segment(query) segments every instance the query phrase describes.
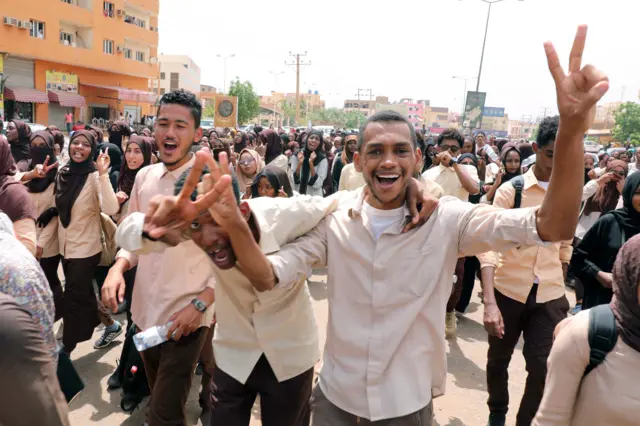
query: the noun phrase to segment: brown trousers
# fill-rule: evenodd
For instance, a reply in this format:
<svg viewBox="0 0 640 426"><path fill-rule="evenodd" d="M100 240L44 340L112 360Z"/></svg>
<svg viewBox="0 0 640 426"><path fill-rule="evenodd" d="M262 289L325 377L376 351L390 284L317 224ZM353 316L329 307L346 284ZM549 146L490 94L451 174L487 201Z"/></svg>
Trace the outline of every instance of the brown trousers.
<svg viewBox="0 0 640 426"><path fill-rule="evenodd" d="M56 364L40 333L40 327L34 320L31 314L18 305L13 297L0 293L0 347L3 351L0 360L0 425L7 426L35 425L50 426L69 426L67 405L60 388L56 372Z"/></svg>
<svg viewBox="0 0 640 426"><path fill-rule="evenodd" d="M553 332L557 324L568 315L569 304L566 296L544 303L535 303L538 285L534 284L524 304L510 298L495 290L495 297L504 321L505 333L502 339L489 335L488 361L486 371L488 394L488 405L491 413L507 414L509 404L508 381L508 368L513 352L522 333L524 338L523 354L526 364L527 376L524 393L517 416L516 426L530 426L537 411L543 394L547 370L547 361L553 342Z"/></svg>
<svg viewBox="0 0 640 426"><path fill-rule="evenodd" d="M141 352L151 393L150 399L148 403L147 422L149 426L177 426L186 424L185 413L185 406L191 386L194 369L208 334L209 328L201 327L193 333L183 337L176 341L170 340L164 343Z"/></svg>
<svg viewBox="0 0 640 426"><path fill-rule="evenodd" d="M79 259L63 259L62 262L65 278L64 301L63 317L64 321L63 342L66 352L71 352L79 343L90 339L96 326L100 323L96 294L93 287L93 279L96 268L100 260L100 252L92 257Z"/></svg>
<svg viewBox="0 0 640 426"><path fill-rule="evenodd" d="M251 413L256 397L260 394L261 416L261 422L263 426L308 426L310 419L309 401L311 393L314 371L313 367L301 374L285 381L279 382L263 353L248 378L244 385L220 369L216 367L212 383L211 412L210 426L249 426Z"/></svg>
<svg viewBox="0 0 640 426"><path fill-rule="evenodd" d="M400 417L380 420L373 422L367 419L358 417L339 408L329 401L323 393L318 385L316 385L311 399L312 415L312 426L365 426L369 425L376 426L431 426L433 417L433 400L425 407L413 413Z"/></svg>

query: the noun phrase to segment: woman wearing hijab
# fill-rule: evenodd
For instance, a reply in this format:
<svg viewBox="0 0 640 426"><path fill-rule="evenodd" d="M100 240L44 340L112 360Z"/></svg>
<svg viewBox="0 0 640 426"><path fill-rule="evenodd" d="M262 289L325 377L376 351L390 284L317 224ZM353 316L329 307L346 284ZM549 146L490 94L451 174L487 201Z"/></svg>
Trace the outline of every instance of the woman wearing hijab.
<svg viewBox="0 0 640 426"><path fill-rule="evenodd" d="M29 150L30 143L31 129L25 122L18 120L10 120L7 126L7 139L11 148L11 153L17 166L17 170L20 172L25 172L28 168L28 162L30 158L30 148Z"/></svg>
<svg viewBox="0 0 640 426"><path fill-rule="evenodd" d="M590 362L590 350L589 333L590 317L589 312L581 312L560 324L556 330L557 335L548 359L548 373L541 404L532 426L576 426L580 425L601 426L636 426L640 417L637 384L640 380L640 237L635 235L622 247L615 262L612 281L613 295L610 306L614 316L618 337L614 347L606 356L602 363L585 375L585 371Z"/></svg>
<svg viewBox="0 0 640 426"><path fill-rule="evenodd" d="M60 168L67 164L68 160L68 152L64 149L65 143L65 138L63 133L58 130L54 129L55 126L51 126L46 129L53 135L54 141L54 153L58 161L58 167Z"/></svg>
<svg viewBox="0 0 640 426"><path fill-rule="evenodd" d="M121 151L126 149L126 142L131 134L132 133L131 128L126 121L116 121L110 125L108 132L109 132L109 142L119 147ZM98 141L98 143L102 143L102 141Z"/></svg>
<svg viewBox="0 0 640 426"><path fill-rule="evenodd" d="M245 148L247 148L248 139L245 133L243 132L239 132L234 136L233 141L233 148L234 152L238 153L238 154L242 152ZM241 189L242 191L242 186Z"/></svg>
<svg viewBox="0 0 640 426"><path fill-rule="evenodd" d="M44 272L54 296L56 321L62 316L63 302L63 293L58 274L58 266L60 262L59 248L57 236L58 224L56 218L58 214L55 204L55 179L58 169L57 158L55 154L54 136L47 130L33 133L30 139L30 153L31 157L29 171L20 178L27 188L35 210L36 224L36 256Z"/></svg>
<svg viewBox="0 0 640 426"><path fill-rule="evenodd" d="M108 143L104 141L103 131L99 127L93 126L87 126L86 130L90 131L96 139L97 145L94 161L97 160L99 153L107 151L109 155L111 163L109 174L109 178L114 192L117 191L117 182L119 178L122 164L122 153L126 148L128 141L132 134L131 132L126 139L119 139L117 135L126 130L122 126L118 126L119 131L110 134ZM112 140L112 135L114 136L113 141Z"/></svg>
<svg viewBox="0 0 640 426"><path fill-rule="evenodd" d="M251 187L252 198L265 197L273 198L278 197L289 198L294 196L290 181L286 173L280 168L273 165L267 165L261 172L257 174Z"/></svg>
<svg viewBox="0 0 640 426"><path fill-rule="evenodd" d="M239 189L243 199L250 198L251 192L251 186L255 177L264 167L264 163L257 151L246 148L241 151L238 157L236 171Z"/></svg>
<svg viewBox="0 0 640 426"><path fill-rule="evenodd" d="M495 180L490 188L487 192L486 197L487 202L491 204L497 190L501 185L522 174L521 169L521 163L522 159L520 151L514 144L506 143L503 147L500 157L502 167L495 177Z"/></svg>
<svg viewBox="0 0 640 426"><path fill-rule="evenodd" d="M58 171L55 184L55 201L59 216L58 236L60 252L65 276L64 303L63 315L64 321L63 343L65 352L70 353L78 343L90 339L94 329L101 321L98 315L98 306L92 283L102 250L101 237L102 236L100 212L113 216L119 211L119 205L110 182L108 172L110 165L109 155L101 152L96 163L93 159L97 146L93 133L86 130L78 130L73 135L69 143L70 162ZM111 320L112 324L106 327L103 335L93 347L105 347L122 331L120 324ZM111 322L105 318L103 322Z"/></svg>
<svg viewBox="0 0 640 426"><path fill-rule="evenodd" d="M35 210L27 189L15 177L17 173L17 167L11 152L11 148L6 141L0 139L0 211L4 212L10 219L13 223L14 231L17 239L35 256L36 252L36 238Z"/></svg>
<svg viewBox="0 0 640 426"><path fill-rule="evenodd" d="M261 144L266 146L265 161L266 166L278 158L281 162L276 166L283 167L282 161L283 153L283 145L282 140L278 134L274 130L270 129L264 129L259 135L259 141Z"/></svg>
<svg viewBox="0 0 640 426"><path fill-rule="evenodd" d="M308 135L304 144L304 149L299 152L298 155L292 158L291 168L293 172L294 189L301 194L316 196L323 196L322 185L328 173L328 162L322 149L323 133L317 130L311 130Z"/></svg>
<svg viewBox="0 0 640 426"><path fill-rule="evenodd" d="M117 182L117 193L115 194L120 206L119 219L127 216L128 202L135 180L137 174L142 168L151 164L152 146L147 137L139 136L132 136L128 141L124 157L124 161L121 166L119 178Z"/></svg>
<svg viewBox="0 0 640 426"><path fill-rule="evenodd" d="M342 178L342 172L345 167L353 162L353 156L357 149L357 145L358 135L354 133L350 133L344 137L343 149L336 153L331 170L333 185L333 191L336 192L343 189L353 190L359 188L364 181L361 173L356 171L352 165L345 174L345 182L341 184Z"/></svg>
<svg viewBox="0 0 640 426"><path fill-rule="evenodd" d="M584 287L584 296L582 308L586 309L599 305L609 303L612 296L612 268L620 247L628 240L640 232L640 174L636 173L627 178L622 192L623 208L611 211L601 215L595 223L586 233L576 248L572 260L572 264L576 277L580 279Z"/></svg>

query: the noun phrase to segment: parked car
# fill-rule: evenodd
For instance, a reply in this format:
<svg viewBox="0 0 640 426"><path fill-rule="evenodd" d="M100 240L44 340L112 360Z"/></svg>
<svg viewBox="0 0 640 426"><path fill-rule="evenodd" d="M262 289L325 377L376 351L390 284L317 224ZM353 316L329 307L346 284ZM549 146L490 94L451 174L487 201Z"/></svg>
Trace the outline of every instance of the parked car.
<svg viewBox="0 0 640 426"><path fill-rule="evenodd" d="M585 140L584 142L584 146L585 152L590 153L596 153L600 152L603 148L603 146L593 141Z"/></svg>
<svg viewBox="0 0 640 426"><path fill-rule="evenodd" d="M214 119L205 118L201 119L201 120L200 126L202 129L207 131L213 128L214 128Z"/></svg>

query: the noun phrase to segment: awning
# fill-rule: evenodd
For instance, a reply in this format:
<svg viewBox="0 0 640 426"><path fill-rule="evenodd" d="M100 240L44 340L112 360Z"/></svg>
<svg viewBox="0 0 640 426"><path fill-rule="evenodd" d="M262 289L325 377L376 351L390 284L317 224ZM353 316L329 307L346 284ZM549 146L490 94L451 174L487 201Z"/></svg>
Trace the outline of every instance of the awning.
<svg viewBox="0 0 640 426"><path fill-rule="evenodd" d="M133 89L129 89L116 86L99 85L82 83L80 84L84 86L99 88L118 92L118 99L127 101L149 103L155 103L157 99L157 95L153 92L149 92Z"/></svg>
<svg viewBox="0 0 640 426"><path fill-rule="evenodd" d="M48 98L50 102L60 103L59 104L64 107L86 107L86 102L84 97L76 93L56 91L48 91Z"/></svg>
<svg viewBox="0 0 640 426"><path fill-rule="evenodd" d="M40 103L47 104L49 103L49 99L46 92L39 91L34 89L19 87L12 88L4 87L4 98L7 100L11 100L19 102L34 103Z"/></svg>

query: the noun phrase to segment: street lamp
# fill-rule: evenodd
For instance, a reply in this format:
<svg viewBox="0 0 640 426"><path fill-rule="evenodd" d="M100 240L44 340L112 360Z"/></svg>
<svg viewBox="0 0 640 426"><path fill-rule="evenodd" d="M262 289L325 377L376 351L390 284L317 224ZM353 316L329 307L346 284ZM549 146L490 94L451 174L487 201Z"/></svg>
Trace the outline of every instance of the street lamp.
<svg viewBox="0 0 640 426"><path fill-rule="evenodd" d="M274 91L273 93L277 93L278 77L279 75L284 74L284 71L279 72L269 71L269 73L273 75L275 80ZM272 120L275 127L276 121L276 115L277 101L275 97L274 98L273 118Z"/></svg>
<svg viewBox="0 0 640 426"><path fill-rule="evenodd" d="M224 73L223 93L226 94L226 69L227 59L232 58L236 56L235 54L224 56L217 54L216 55L217 57L223 59Z"/></svg>
<svg viewBox="0 0 640 426"><path fill-rule="evenodd" d="M506 0L480 0L483 2L489 4L488 9L484 37L481 56L478 74L477 80L476 91L477 92L479 91L479 87L482 69L484 55L486 42L489 23L490 18L491 8L493 4L501 2ZM525 1L523 0L517 0L520 1ZM463 0L458 0L461 1Z"/></svg>

